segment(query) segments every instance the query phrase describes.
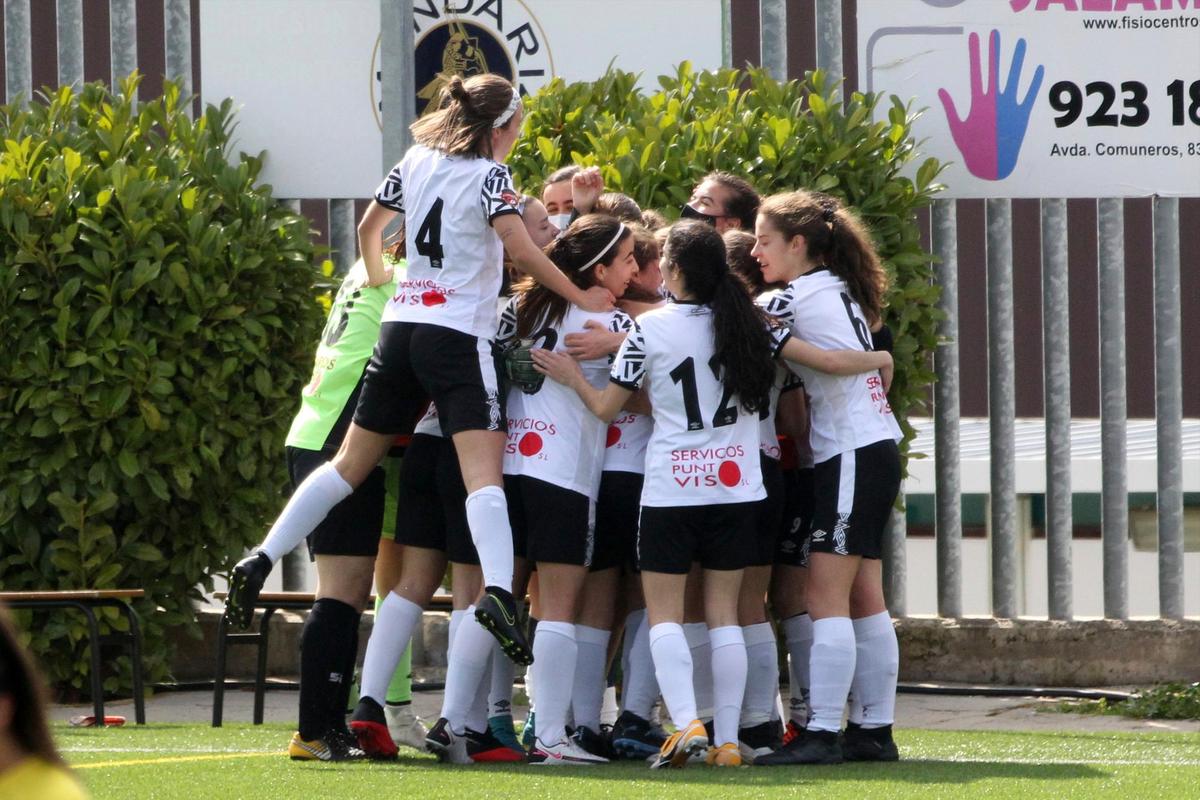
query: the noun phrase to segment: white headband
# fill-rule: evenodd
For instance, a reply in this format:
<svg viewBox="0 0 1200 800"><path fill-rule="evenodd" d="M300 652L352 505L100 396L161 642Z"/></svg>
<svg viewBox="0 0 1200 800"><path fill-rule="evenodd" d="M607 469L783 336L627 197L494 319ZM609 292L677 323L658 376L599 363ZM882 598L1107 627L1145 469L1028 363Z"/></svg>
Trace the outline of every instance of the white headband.
<svg viewBox="0 0 1200 800"><path fill-rule="evenodd" d="M595 265L619 240L623 236L627 229L625 225L621 223L614 237L591 259L585 264L578 268L577 271L581 272Z"/></svg>
<svg viewBox="0 0 1200 800"><path fill-rule="evenodd" d="M513 116L522 103L518 92L514 87L510 102L506 109L493 123L493 128L499 128L505 125Z"/></svg>

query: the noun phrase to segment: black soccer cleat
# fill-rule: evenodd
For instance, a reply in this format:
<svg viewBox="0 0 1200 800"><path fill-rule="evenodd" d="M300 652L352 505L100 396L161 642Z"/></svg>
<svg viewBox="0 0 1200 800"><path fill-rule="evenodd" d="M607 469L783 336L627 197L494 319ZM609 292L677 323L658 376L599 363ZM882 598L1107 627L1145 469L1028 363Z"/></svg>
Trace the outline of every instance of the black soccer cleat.
<svg viewBox="0 0 1200 800"><path fill-rule="evenodd" d="M848 721L847 727L843 733L841 743L844 759L848 761L870 761L893 762L899 760L898 749L892 735L892 725L869 729L863 728L857 724Z"/></svg>
<svg viewBox="0 0 1200 800"><path fill-rule="evenodd" d="M630 711L626 710L619 715L612 729L611 738L612 747L618 758L644 760L657 754L668 737L662 728Z"/></svg>
<svg viewBox="0 0 1200 800"><path fill-rule="evenodd" d="M753 726L740 728L738 733L739 751L745 763L753 763L758 757L767 755L783 747L781 724L777 721L769 721Z"/></svg>
<svg viewBox="0 0 1200 800"><path fill-rule="evenodd" d="M819 765L843 763L844 759L839 740L839 733L826 731L808 730L775 752L756 757L754 761L754 766Z"/></svg>
<svg viewBox="0 0 1200 800"><path fill-rule="evenodd" d="M593 755L601 757L607 760L613 760L618 757L612 745L612 727L602 724L598 732L586 726L579 726L569 736L580 748Z"/></svg>
<svg viewBox="0 0 1200 800"><path fill-rule="evenodd" d="M487 586L483 598L476 604L475 615L478 622L496 638L506 656L518 665L527 666L533 663L533 655L525 634L516 603L510 592L495 586Z"/></svg>
<svg viewBox="0 0 1200 800"><path fill-rule="evenodd" d="M255 551L237 563L231 573L225 607L225 615L229 622L243 630L249 627L253 618L255 605L263 586L273 567L272 563L266 554L259 550Z"/></svg>

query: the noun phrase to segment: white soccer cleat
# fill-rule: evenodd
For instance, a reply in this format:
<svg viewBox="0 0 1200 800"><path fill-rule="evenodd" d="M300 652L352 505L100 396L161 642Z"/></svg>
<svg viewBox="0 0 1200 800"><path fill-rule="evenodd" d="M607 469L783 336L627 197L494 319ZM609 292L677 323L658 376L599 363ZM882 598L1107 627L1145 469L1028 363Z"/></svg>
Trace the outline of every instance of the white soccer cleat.
<svg viewBox="0 0 1200 800"><path fill-rule="evenodd" d="M567 737L547 746L540 738L536 738L533 749L529 753L529 763L534 764L558 766L574 766L595 765L608 763L608 759L589 753Z"/></svg>
<svg viewBox="0 0 1200 800"><path fill-rule="evenodd" d="M411 704L403 705L386 705L384 709L389 734L396 744L423 751L426 747L426 738L428 731L421 719L414 713Z"/></svg>

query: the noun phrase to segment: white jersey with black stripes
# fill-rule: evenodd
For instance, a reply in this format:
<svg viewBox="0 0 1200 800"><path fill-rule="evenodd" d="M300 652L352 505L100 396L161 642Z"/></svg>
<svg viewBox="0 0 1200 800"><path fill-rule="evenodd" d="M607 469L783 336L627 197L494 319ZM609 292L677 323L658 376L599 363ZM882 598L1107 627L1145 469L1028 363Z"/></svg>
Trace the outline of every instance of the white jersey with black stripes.
<svg viewBox="0 0 1200 800"><path fill-rule="evenodd" d="M659 507L692 506L756 501L765 498L759 456L759 417L742 409L738 396L727 391L716 373L712 310L708 305L674 302L641 315L619 351L610 376L612 381L631 390L640 388L648 378L654 424L647 449L641 505ZM775 331L776 346L782 346L788 333Z"/></svg>
<svg viewBox="0 0 1200 800"><path fill-rule="evenodd" d="M498 321L495 300L501 287L503 247L491 223L502 214L519 214L518 201L507 166L482 157L450 156L421 145L414 145L384 179L374 198L381 205L406 216L407 274L383 314L383 322L398 321L434 324L486 339L494 335Z"/></svg>
<svg viewBox="0 0 1200 800"><path fill-rule="evenodd" d="M848 376L830 374L792 363L802 379L811 402L811 423L810 440L814 461L819 464L837 455L889 438L899 442L901 432L890 407L879 374L874 372ZM771 315L783 321L797 338L827 350L871 350L871 335L860 307L851 297L844 282L827 269L819 268L798 277L784 288L762 294L757 302Z"/></svg>
<svg viewBox="0 0 1200 800"><path fill-rule="evenodd" d="M577 394L569 388L552 380L546 380L535 394L526 394L518 388L510 388L507 398L508 435L503 462L503 474L532 477L587 496L594 501L597 497L605 450L606 426L590 413ZM566 353L565 335L587 331L587 322L597 322L609 331L625 333L633 329L633 319L620 310L593 313L571 305L557 325L537 325L530 337L537 347ZM516 336L520 298L519 294L504 308L496 337L497 343L503 345ZM580 362L580 366L589 383L600 389L606 384L612 356Z"/></svg>

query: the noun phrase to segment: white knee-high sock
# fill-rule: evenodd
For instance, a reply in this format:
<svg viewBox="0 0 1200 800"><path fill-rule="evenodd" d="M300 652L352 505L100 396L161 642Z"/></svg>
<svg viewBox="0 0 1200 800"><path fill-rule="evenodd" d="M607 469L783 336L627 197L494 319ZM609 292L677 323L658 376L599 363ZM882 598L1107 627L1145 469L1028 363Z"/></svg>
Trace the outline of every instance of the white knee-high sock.
<svg viewBox="0 0 1200 800"><path fill-rule="evenodd" d="M468 614L467 609L451 610L447 636L447 650L446 657L448 666L453 650L454 643L459 627Z"/></svg>
<svg viewBox="0 0 1200 800"><path fill-rule="evenodd" d="M534 662L532 667L538 694L536 728L537 738L547 746L566 738L565 728L570 707L578 654L575 625L567 622L542 620L538 624L534 639Z"/></svg>
<svg viewBox="0 0 1200 800"><path fill-rule="evenodd" d="M583 625L576 625L575 630L578 653L572 695L572 711L575 725L588 727L595 732L599 731L601 709L606 686L605 675L607 647L612 632Z"/></svg>
<svg viewBox="0 0 1200 800"><path fill-rule="evenodd" d="M809 730L829 731L834 732L840 730L842 717L855 668L856 656L856 645L853 625L848 617L831 617L813 621L813 640L810 664L811 685L810 692L810 718L807 726Z"/></svg>
<svg viewBox="0 0 1200 800"><path fill-rule="evenodd" d="M516 666L503 652L497 642L494 647L490 668L491 674L488 696L488 716L512 715L512 697Z"/></svg>
<svg viewBox="0 0 1200 800"><path fill-rule="evenodd" d="M468 608L456 632L448 662L444 701L441 716L447 718L454 733L461 735L467 726L476 694L487 668L495 639L474 619L474 606Z"/></svg>
<svg viewBox="0 0 1200 800"><path fill-rule="evenodd" d="M885 611L874 615L852 621L856 642L856 664L851 686L851 700L848 719L866 728L875 728L892 724L894 720L899 657L897 639L889 613Z"/></svg>
<svg viewBox="0 0 1200 800"><path fill-rule="evenodd" d="M713 676L711 666L711 646L708 626L704 623L687 623L682 626L690 649L693 667L693 686L699 719L707 721L713 718Z"/></svg>
<svg viewBox="0 0 1200 800"><path fill-rule="evenodd" d="M385 701L389 684L415 629L422 617L423 608L390 591L379 609L366 649L361 679L361 696L373 699L382 706Z"/></svg>
<svg viewBox="0 0 1200 800"><path fill-rule="evenodd" d="M489 709L489 696L491 685L491 676L493 668L498 658L506 660L497 643L493 640L493 650L489 653L487 666L477 688L466 718L466 727L473 731L482 732L487 729Z"/></svg>
<svg viewBox="0 0 1200 800"><path fill-rule="evenodd" d="M747 655L742 628L734 625L710 629L714 706L714 746L738 742L738 731L747 677Z"/></svg>
<svg viewBox="0 0 1200 800"><path fill-rule="evenodd" d="M789 719L800 726L806 725L809 717L809 707L810 665L813 636L813 623L807 612L787 618L781 623L785 634L785 641L789 656Z"/></svg>
<svg viewBox="0 0 1200 800"><path fill-rule="evenodd" d="M774 630L768 622L742 627L747 657L747 676L740 724L744 727L750 727L771 721L778 693L779 679L778 654ZM714 667L714 680L719 677Z"/></svg>
<svg viewBox="0 0 1200 800"><path fill-rule="evenodd" d="M633 636L629 651L628 665L623 665L623 683L622 700L625 709L644 719L649 719L659 691L655 668L650 646L650 626L646 617L645 608L630 614L626 624L626 637ZM629 626L635 615L639 615L635 631L631 635Z"/></svg>
<svg viewBox="0 0 1200 800"><path fill-rule="evenodd" d="M624 681L629 674L631 652L637 635L646 618L646 609L642 608L628 613L623 628L622 640L621 669Z"/></svg>
<svg viewBox="0 0 1200 800"><path fill-rule="evenodd" d="M352 494L354 490L340 475L331 463L327 462L311 472L296 489L258 549L267 555L273 564L277 562L305 539L327 515L332 508Z"/></svg>
<svg viewBox="0 0 1200 800"><path fill-rule="evenodd" d="M500 486L486 486L468 495L466 499L466 514L473 542L479 555L485 586L495 586L511 592L514 566L513 543L505 495Z"/></svg>
<svg viewBox="0 0 1200 800"><path fill-rule="evenodd" d="M660 623L651 627L649 633L649 642L656 674L667 708L676 727L682 729L697 718L696 702L693 684L693 669L692 652L688 646L683 627L677 623Z"/></svg>

